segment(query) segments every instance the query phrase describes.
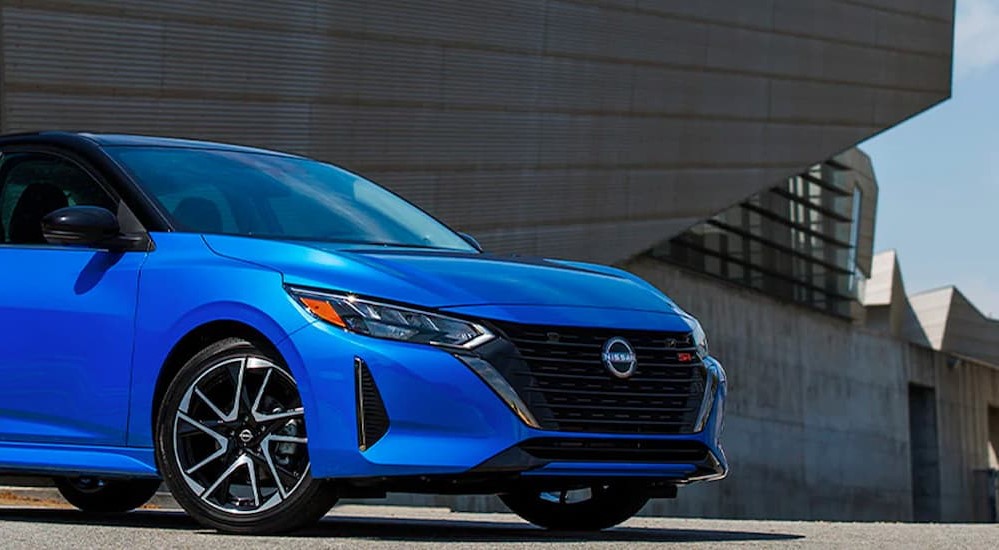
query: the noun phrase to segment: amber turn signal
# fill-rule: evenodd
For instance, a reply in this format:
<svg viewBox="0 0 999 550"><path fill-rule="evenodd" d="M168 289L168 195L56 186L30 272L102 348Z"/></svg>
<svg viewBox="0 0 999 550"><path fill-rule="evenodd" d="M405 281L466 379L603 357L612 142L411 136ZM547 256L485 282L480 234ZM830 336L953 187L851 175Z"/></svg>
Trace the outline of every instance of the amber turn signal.
<svg viewBox="0 0 999 550"><path fill-rule="evenodd" d="M347 328L346 324L328 301L307 297L300 297L298 298L306 308L315 316L332 324L342 328Z"/></svg>

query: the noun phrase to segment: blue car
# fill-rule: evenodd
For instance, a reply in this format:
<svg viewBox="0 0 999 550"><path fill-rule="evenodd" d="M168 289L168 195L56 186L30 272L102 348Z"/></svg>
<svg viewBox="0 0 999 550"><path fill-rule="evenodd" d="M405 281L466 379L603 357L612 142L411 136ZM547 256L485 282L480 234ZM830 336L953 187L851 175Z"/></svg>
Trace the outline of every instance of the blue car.
<svg viewBox="0 0 999 550"><path fill-rule="evenodd" d="M679 485L725 477L728 465L719 444L727 379L698 322L650 284L622 270L586 263L484 253L473 237L456 232L393 193L341 168L298 156L231 145L150 137L46 132L0 136L0 473L52 477L66 500L86 512L121 513L143 505L165 481L179 505L204 525L230 533L275 533L317 522L341 498L382 498L388 492L498 495L513 513L549 529L593 530L611 527L635 515L650 498L673 498Z"/></svg>

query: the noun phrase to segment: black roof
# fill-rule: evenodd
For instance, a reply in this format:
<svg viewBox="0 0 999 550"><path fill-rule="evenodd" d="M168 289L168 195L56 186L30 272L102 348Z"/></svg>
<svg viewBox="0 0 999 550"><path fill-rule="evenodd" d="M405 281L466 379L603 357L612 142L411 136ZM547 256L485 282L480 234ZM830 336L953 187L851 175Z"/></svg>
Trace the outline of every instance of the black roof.
<svg viewBox="0 0 999 550"><path fill-rule="evenodd" d="M230 144L177 138L123 134L105 134L81 132L51 131L42 131L27 133L11 134L0 136L0 146L23 143L28 144L39 144L48 143L70 145L96 144L101 147L152 147L202 149L276 155L294 157L299 156L276 151Z"/></svg>

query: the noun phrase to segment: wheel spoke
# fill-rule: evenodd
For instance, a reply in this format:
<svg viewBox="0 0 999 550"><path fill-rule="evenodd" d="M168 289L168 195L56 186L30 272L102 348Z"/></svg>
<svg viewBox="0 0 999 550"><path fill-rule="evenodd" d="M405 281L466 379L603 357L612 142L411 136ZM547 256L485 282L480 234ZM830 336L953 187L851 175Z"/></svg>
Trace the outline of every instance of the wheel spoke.
<svg viewBox="0 0 999 550"><path fill-rule="evenodd" d="M271 447L273 443L288 443L303 444L307 443L307 439L295 437L275 435L272 434L264 438L261 443L261 451L266 464L275 480L278 489L281 494L282 499L287 498L288 492L282 478L289 478L291 487L295 486L304 474L297 475L276 464L271 453Z"/></svg>
<svg viewBox="0 0 999 550"><path fill-rule="evenodd" d="M218 443L223 446L227 445L228 440L225 436L199 421L190 417L186 413L178 411L177 418L182 421L195 428L199 431L213 438Z"/></svg>
<svg viewBox="0 0 999 550"><path fill-rule="evenodd" d="M273 461L273 460L269 451L265 446L262 450L268 467L278 489L280 495L282 499L286 498L288 494L283 482L282 477Z"/></svg>
<svg viewBox="0 0 999 550"><path fill-rule="evenodd" d="M265 447L259 455L253 452L246 453L263 466L268 468L272 476L276 476L284 479L288 485L294 486L305 473L298 474L275 462L273 460L269 450L264 451Z"/></svg>
<svg viewBox="0 0 999 550"><path fill-rule="evenodd" d="M273 481L280 499L283 500L287 497L289 493L286 487L285 479L289 480L292 487L297 481L299 477L275 464L266 445L262 446L260 455L252 452L248 452L249 456L263 467L267 469Z"/></svg>
<svg viewBox="0 0 999 550"><path fill-rule="evenodd" d="M222 456L228 452L229 446L229 442L227 438L221 434L213 430L201 422L194 419L182 412L178 412L177 418L197 430L213 438L219 447L217 450L196 464L186 469L185 473L189 475Z"/></svg>
<svg viewBox="0 0 999 550"><path fill-rule="evenodd" d="M236 459L208 488L204 490L200 496L202 499L207 501L210 496L221 486L223 482L227 481L232 475L236 471L241 467L248 464L250 460L248 456L243 454L236 458Z"/></svg>
<svg viewBox="0 0 999 550"><path fill-rule="evenodd" d="M227 416L227 420L234 420L238 417L240 404L244 391L244 380L246 363L246 359L244 357L239 363L234 396L232 409Z"/></svg>
<svg viewBox="0 0 999 550"><path fill-rule="evenodd" d="M260 492L257 477L256 468L252 461L247 459L246 464L250 485L252 496L253 494L254 507L260 507Z"/></svg>
<svg viewBox="0 0 999 550"><path fill-rule="evenodd" d="M204 466L213 461L226 454L228 450L228 441L226 444L197 464L185 470L185 473L189 475L195 472Z"/></svg>
<svg viewBox="0 0 999 550"><path fill-rule="evenodd" d="M195 388L194 393L218 416L220 420L225 421L231 421L236 418L231 418L227 415L206 396L199 388Z"/></svg>
<svg viewBox="0 0 999 550"><path fill-rule="evenodd" d="M255 409L253 415L255 420L260 423L266 423L289 419L304 416L304 409L300 407L297 408L272 414L258 413Z"/></svg>
<svg viewBox="0 0 999 550"><path fill-rule="evenodd" d="M259 420L259 414L258 412L260 404L273 371L272 369L268 368L267 372L263 380L252 405L251 411L255 419Z"/></svg>

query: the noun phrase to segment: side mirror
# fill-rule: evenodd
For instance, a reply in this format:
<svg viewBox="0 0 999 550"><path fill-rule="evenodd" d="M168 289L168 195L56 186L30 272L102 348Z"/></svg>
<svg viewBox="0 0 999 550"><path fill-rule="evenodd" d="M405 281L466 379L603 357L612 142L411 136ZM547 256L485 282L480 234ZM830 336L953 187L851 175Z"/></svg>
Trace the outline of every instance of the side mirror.
<svg viewBox="0 0 999 550"><path fill-rule="evenodd" d="M93 206L73 206L55 210L44 217L41 222L43 235L48 242L54 244L87 245L97 245L111 241L120 235L121 231L117 217L107 209Z"/></svg>
<svg viewBox="0 0 999 550"><path fill-rule="evenodd" d="M458 232L459 236L460 236L469 244L475 248L478 252L484 252L484 251L480 243L474 237L469 234L462 232Z"/></svg>

